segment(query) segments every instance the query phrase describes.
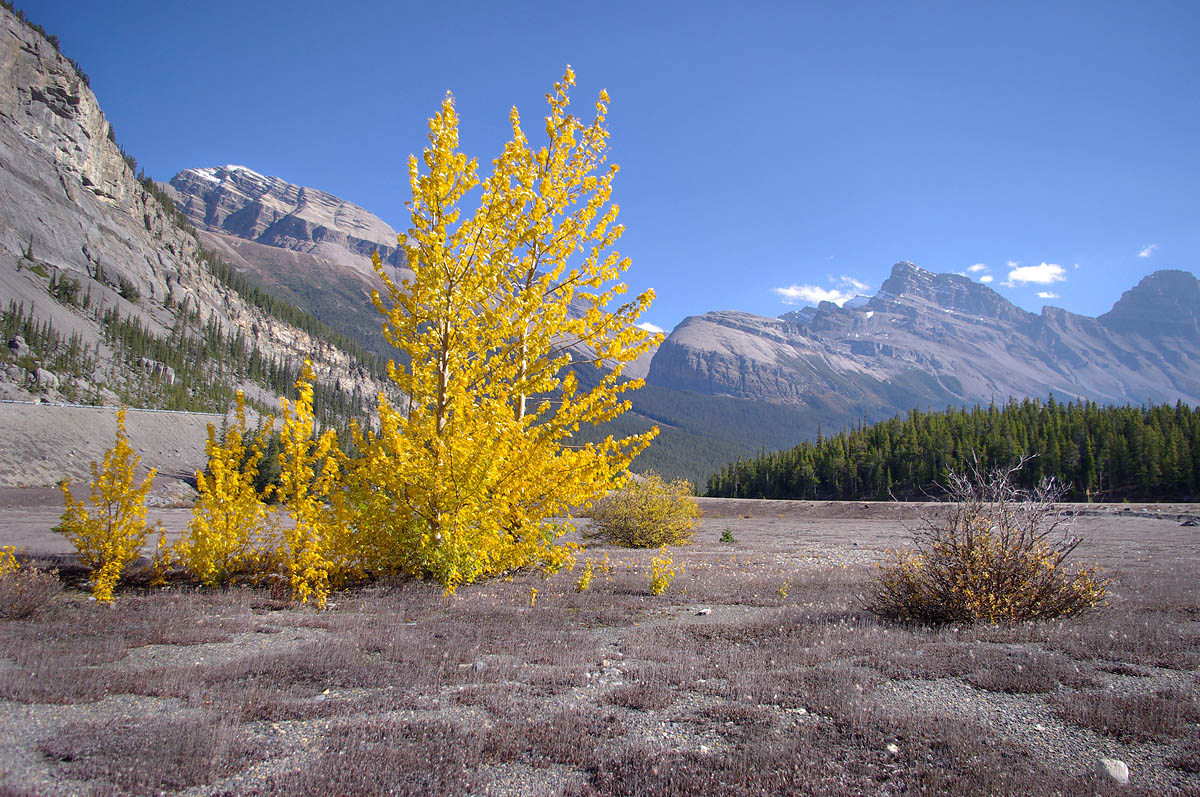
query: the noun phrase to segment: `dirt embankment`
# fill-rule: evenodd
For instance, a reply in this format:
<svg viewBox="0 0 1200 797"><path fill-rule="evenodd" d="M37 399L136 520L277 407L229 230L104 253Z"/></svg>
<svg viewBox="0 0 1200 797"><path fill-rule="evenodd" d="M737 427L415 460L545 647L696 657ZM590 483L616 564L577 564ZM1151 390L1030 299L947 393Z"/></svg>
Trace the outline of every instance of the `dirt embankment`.
<svg viewBox="0 0 1200 797"><path fill-rule="evenodd" d="M0 402L0 487L52 487L64 478L77 483L90 478L89 463L102 460L105 451L113 446L116 434L116 409L111 407L92 407ZM126 429L131 446L140 458L143 470L153 467L161 474L154 492L168 494L179 491L182 482L192 478L196 470L204 466L206 433L209 422L221 427L221 415L129 409L126 416Z"/></svg>

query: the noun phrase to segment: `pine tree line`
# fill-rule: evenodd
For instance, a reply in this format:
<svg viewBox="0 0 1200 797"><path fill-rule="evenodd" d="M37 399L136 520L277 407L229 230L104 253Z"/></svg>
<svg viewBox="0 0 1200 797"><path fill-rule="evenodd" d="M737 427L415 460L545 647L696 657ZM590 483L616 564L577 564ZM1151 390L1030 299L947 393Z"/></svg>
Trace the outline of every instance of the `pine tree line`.
<svg viewBox="0 0 1200 797"><path fill-rule="evenodd" d="M231 405L238 386L246 381L259 384L278 394L293 398L302 364L291 359L263 355L241 328L230 334L212 317L202 322L199 312L183 307L171 332L165 336L156 335L139 318L121 315L117 308L107 308L99 316L106 342L125 362L128 379L123 397L130 405L194 411L223 412ZM315 384L314 389L314 410L320 423L333 427L343 427L350 419L362 417L365 398L358 389L348 392L335 385ZM173 385L144 373L143 358L162 363L174 370L175 377ZM265 414L276 409L256 404L255 409Z"/></svg>
<svg viewBox="0 0 1200 797"><path fill-rule="evenodd" d="M708 496L819 500L916 499L939 493L948 472L965 470L976 458L985 468L1010 467L1026 456L1035 455L1018 477L1022 487L1031 486L1050 475L1066 486L1073 500L1191 501L1200 499L1200 411L1180 403L1169 405L1103 407L1091 402L1060 404L1051 397L1046 403L1036 400L1010 401L1006 406L912 413L872 425L862 424L833 436L727 465L707 481Z"/></svg>
<svg viewBox="0 0 1200 797"><path fill-rule="evenodd" d="M0 333L6 343L19 335L37 356L25 355L16 362L31 373L40 365L60 376L66 375L90 379L98 361L98 346L86 344L77 331L66 337L48 321L37 319L32 304L27 310L23 302L10 301L8 306L0 311Z"/></svg>

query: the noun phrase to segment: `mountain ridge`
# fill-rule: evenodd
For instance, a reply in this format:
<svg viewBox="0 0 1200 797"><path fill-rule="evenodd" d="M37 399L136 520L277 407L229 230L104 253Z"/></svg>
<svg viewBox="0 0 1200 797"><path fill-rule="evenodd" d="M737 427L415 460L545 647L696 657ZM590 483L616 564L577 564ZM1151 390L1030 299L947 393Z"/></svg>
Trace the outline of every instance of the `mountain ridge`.
<svg viewBox="0 0 1200 797"><path fill-rule="evenodd" d="M841 406L851 415L879 419L916 406L959 405L1049 394L1116 404L1162 401L1200 402L1200 325L1195 307L1200 305L1200 281L1185 271L1162 270L1149 275L1121 298L1110 312L1095 319L1050 306L1038 315L1018 308L994 290L958 274L938 274L903 261L896 264L876 295L857 307L840 307L828 302L772 318L736 311L718 311L688 317L666 338L652 362L647 380L661 386L710 394L764 399L814 408Z"/></svg>

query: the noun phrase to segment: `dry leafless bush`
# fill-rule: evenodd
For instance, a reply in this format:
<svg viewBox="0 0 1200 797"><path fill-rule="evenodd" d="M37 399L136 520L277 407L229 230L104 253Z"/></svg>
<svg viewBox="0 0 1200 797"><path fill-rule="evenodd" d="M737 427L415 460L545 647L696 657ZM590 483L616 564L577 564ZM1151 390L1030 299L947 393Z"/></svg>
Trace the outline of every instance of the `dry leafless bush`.
<svg viewBox="0 0 1200 797"><path fill-rule="evenodd" d="M55 572L46 572L27 564L15 570L0 571L0 619L24 619L51 606L62 590L61 584Z"/></svg>
<svg viewBox="0 0 1200 797"><path fill-rule="evenodd" d="M56 770L66 777L78 780L101 779L125 794L159 794L166 790L179 790L213 781L244 768L261 756L262 750L247 740L237 728L206 716L181 718L157 717L71 725L38 744L41 753L56 764Z"/></svg>
<svg viewBox="0 0 1200 797"><path fill-rule="evenodd" d="M1006 622L1054 618L1077 614L1102 602L1108 583L1094 568L1073 568L1065 563L1081 540L1068 534L1070 516L1057 504L1063 491L1051 478L1030 491L1015 487L1014 474L1025 464L1024 458L1016 467L984 473L977 464L967 473L950 473L947 501L939 513L922 517L909 532L915 553L898 552L896 563L882 571L868 596L870 610L887 619L935 624L944 623Z"/></svg>

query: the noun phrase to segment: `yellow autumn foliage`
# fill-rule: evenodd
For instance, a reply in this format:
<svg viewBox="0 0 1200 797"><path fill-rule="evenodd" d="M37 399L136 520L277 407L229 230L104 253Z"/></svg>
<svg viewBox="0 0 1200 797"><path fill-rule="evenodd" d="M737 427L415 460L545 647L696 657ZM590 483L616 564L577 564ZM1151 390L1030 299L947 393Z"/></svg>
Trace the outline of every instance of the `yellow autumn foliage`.
<svg viewBox="0 0 1200 797"><path fill-rule="evenodd" d="M592 538L600 538L612 544L626 547L643 548L688 544L699 522L700 508L693 496L693 487L686 479L667 482L655 472L651 471L644 474L628 477L623 485L595 502L590 511L591 523L586 535Z"/></svg>
<svg viewBox="0 0 1200 797"><path fill-rule="evenodd" d="M205 585L225 584L237 572L280 572L299 601L325 606L331 589L364 576L400 571L436 580L451 594L459 585L532 566L551 571L574 562L574 546L559 541L572 526L554 521L611 489L658 431L577 444L579 429L609 422L630 408L622 394L643 384L623 371L658 339L636 326L654 292L618 303L629 261L613 249L623 231L610 198L617 167L607 164L607 95L602 91L590 124L569 112L570 69L550 94L544 146L531 146L514 108L509 117L512 135L486 179L458 148L458 114L449 95L429 124L429 143L422 160L410 159L412 228L401 238L414 277L397 285L373 258L386 291L374 294L386 337L402 354L387 367L401 400L378 396L378 417L368 430L353 429L353 457L342 452L332 429L317 433L313 409L313 369L305 362L294 403L282 399L278 499L288 518L276 526L252 487L263 441L248 442L241 397L234 425L220 443L210 427L208 472L198 479L201 497L176 557ZM115 530L107 536L93 530L91 516L69 498L65 520L98 568L97 585L111 585L127 558L145 539L144 508L134 508L150 482L135 490L122 427L112 472L97 489L126 496L106 523Z"/></svg>
<svg viewBox="0 0 1200 797"><path fill-rule="evenodd" d="M679 572L675 569L673 559L668 552L667 546L663 545L658 556L653 558L648 573L650 593L654 595L661 595L667 590L677 574L683 570L681 565Z"/></svg>
<svg viewBox="0 0 1200 797"><path fill-rule="evenodd" d="M266 506L255 488L255 480L264 447L263 432L247 446L247 433L244 393L237 391L234 421L219 442L213 423L208 425L206 449L208 460L207 470L196 473L199 497L193 508L192 518L174 553L174 558L207 587L223 586L239 573L257 571L271 538L272 527Z"/></svg>
<svg viewBox="0 0 1200 797"><path fill-rule="evenodd" d="M279 499L290 519L281 529L277 558L289 580L293 596L304 603L311 602L321 608L325 606L331 585L340 583L358 570L357 537L354 527L347 523L342 510L342 497L339 490L340 456L335 433L329 429L316 436L313 409L313 372L311 362L305 361L300 378L296 383L297 397L293 403L281 398L282 415Z"/></svg>
<svg viewBox="0 0 1200 797"><path fill-rule="evenodd" d="M567 111L574 74L569 70L550 95L546 145L532 149L515 108L510 115L512 138L485 179L478 177L477 163L458 151L458 113L449 95L429 124L429 144L421 161L410 159L412 227L405 244L413 277L396 285L374 259L387 296L374 295L386 336L405 356L389 365L389 375L406 399L397 405L380 395L378 430L356 435L355 446L362 456L347 465L347 505L353 507L356 527L372 531L372 548L400 570L435 579L452 592L460 584L534 564L552 571L571 559L570 549L556 543L567 528L551 521L605 491L658 431L585 445L571 442L582 425L609 422L629 407L620 394L643 383L623 378L623 369L655 341L635 324L654 296L650 291L616 307L609 306L627 289L618 279L630 262L611 249L623 231L610 199L616 166L606 166L607 96L602 94L590 125ZM584 387L571 368L595 369L595 386ZM471 193L479 200L473 212L461 207Z"/></svg>
<svg viewBox="0 0 1200 797"><path fill-rule="evenodd" d="M17 572L20 568L18 560L16 558L16 550L15 546L4 546L0 548L0 576Z"/></svg>
<svg viewBox="0 0 1200 797"><path fill-rule="evenodd" d="M140 460L129 444L125 428L126 409L117 411L117 432L114 447L105 452L102 465L91 462L92 477L88 502L74 499L66 482L60 483L66 505L57 530L65 534L76 549L83 564L91 569L92 594L100 603L112 603L115 588L128 565L138 557L150 531L146 521L145 499L156 471L152 468L140 485L135 483L135 474Z"/></svg>

